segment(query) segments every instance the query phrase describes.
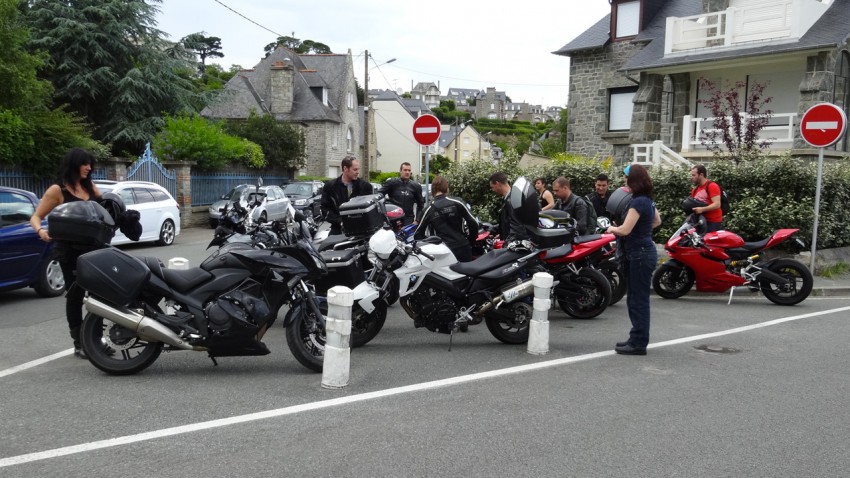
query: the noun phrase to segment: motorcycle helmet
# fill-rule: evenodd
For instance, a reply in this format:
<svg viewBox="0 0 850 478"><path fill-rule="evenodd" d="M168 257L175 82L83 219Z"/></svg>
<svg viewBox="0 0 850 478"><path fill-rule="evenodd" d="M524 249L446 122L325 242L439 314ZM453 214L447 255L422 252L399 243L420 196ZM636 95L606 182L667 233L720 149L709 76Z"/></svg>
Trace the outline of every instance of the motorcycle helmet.
<svg viewBox="0 0 850 478"><path fill-rule="evenodd" d="M688 197L683 200L681 206L683 211L687 214L692 214L694 213L693 209L696 207L704 207L708 204L693 197Z"/></svg>
<svg viewBox="0 0 850 478"><path fill-rule="evenodd" d="M514 183L509 194L508 198L513 209L521 223L532 228L538 224L538 214L540 210L539 202L537 193L532 184L526 177L519 177Z"/></svg>
<svg viewBox="0 0 850 478"><path fill-rule="evenodd" d="M612 193L606 204L606 211L611 215L611 219L621 224L625 218L632 198L632 194L629 188L625 187L621 187L612 192Z"/></svg>
<svg viewBox="0 0 850 478"><path fill-rule="evenodd" d="M122 198L117 194L113 192L108 192L103 194L99 202L102 207L109 213L115 223L119 225L119 219L126 210L125 204Z"/></svg>

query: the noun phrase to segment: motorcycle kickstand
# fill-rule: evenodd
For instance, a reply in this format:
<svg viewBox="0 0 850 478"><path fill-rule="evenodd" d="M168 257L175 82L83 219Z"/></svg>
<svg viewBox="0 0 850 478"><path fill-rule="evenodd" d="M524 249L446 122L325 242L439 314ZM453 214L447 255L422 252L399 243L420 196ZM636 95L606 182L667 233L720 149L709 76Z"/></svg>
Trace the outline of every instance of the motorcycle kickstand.
<svg viewBox="0 0 850 478"><path fill-rule="evenodd" d="M733 294L736 288L736 286L732 286L730 290L729 298L727 302L727 305L730 305L732 300Z"/></svg>
<svg viewBox="0 0 850 478"><path fill-rule="evenodd" d="M215 358L215 357L210 354L208 354L208 356L212 361L214 365L214 366L218 366L218 364Z"/></svg>

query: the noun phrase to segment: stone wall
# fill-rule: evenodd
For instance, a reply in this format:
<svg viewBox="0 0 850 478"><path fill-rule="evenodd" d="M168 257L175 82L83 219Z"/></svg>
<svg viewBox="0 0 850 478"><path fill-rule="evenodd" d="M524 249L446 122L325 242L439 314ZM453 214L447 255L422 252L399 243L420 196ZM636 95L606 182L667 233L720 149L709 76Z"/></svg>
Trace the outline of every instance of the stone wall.
<svg viewBox="0 0 850 478"><path fill-rule="evenodd" d="M841 47L828 52L820 52L807 58L806 71L800 85L801 98L798 110L798 117L802 118L803 114L811 107L820 102L835 102L834 94L835 90L835 77L836 69L840 61L842 52L850 49L850 38ZM795 128L794 148L805 149L812 148L802 138L799 128ZM839 141L843 151L847 151L847 141Z"/></svg>

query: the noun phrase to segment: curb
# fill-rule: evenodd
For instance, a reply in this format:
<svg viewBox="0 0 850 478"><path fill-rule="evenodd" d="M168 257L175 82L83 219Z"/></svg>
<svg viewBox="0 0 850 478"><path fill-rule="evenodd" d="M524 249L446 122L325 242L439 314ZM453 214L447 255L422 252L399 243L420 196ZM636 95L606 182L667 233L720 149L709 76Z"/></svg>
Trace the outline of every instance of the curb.
<svg viewBox="0 0 850 478"><path fill-rule="evenodd" d="M824 286L820 287L814 286L809 297L850 297L850 286ZM736 288L733 297L748 296L763 296L760 291L752 291L743 286ZM729 294L729 290L722 292L701 292L693 290L687 293L688 296L724 296L728 298ZM652 288L651 293L653 295L658 296Z"/></svg>

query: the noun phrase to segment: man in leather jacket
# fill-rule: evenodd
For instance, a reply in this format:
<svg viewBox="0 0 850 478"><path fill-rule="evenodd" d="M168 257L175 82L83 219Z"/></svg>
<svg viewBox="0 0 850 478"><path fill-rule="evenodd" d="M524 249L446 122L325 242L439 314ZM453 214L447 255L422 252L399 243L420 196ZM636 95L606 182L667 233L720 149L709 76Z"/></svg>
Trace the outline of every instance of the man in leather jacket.
<svg viewBox="0 0 850 478"><path fill-rule="evenodd" d="M359 161L352 156L347 156L341 161L342 174L337 178L326 182L322 191L321 208L327 222L331 224L330 235L342 234L341 223L341 218L339 214L339 206L354 197L373 194L373 189L371 184L359 178Z"/></svg>
<svg viewBox="0 0 850 478"><path fill-rule="evenodd" d="M526 228L517 216L509 200L509 195L511 191L511 186L508 182L507 176L501 172L495 172L489 178L490 189L504 199L500 213L499 222L499 232L501 239L508 243L515 241L530 240L530 237Z"/></svg>
<svg viewBox="0 0 850 478"><path fill-rule="evenodd" d="M385 184L377 191L385 195L388 201L402 208L404 212L404 217L403 224L407 225L413 222L422 215L424 204L421 185L411 179L412 171L411 163L405 162L401 164L399 178L394 178L387 180Z"/></svg>
<svg viewBox="0 0 850 478"><path fill-rule="evenodd" d="M441 176L437 176L432 183L433 200L426 209L420 220L414 238L418 240L424 238L428 234L441 238L443 242L453 253L458 262L467 262L471 260L471 244L476 238L478 231L478 223L463 201L447 196L448 188L448 181Z"/></svg>

